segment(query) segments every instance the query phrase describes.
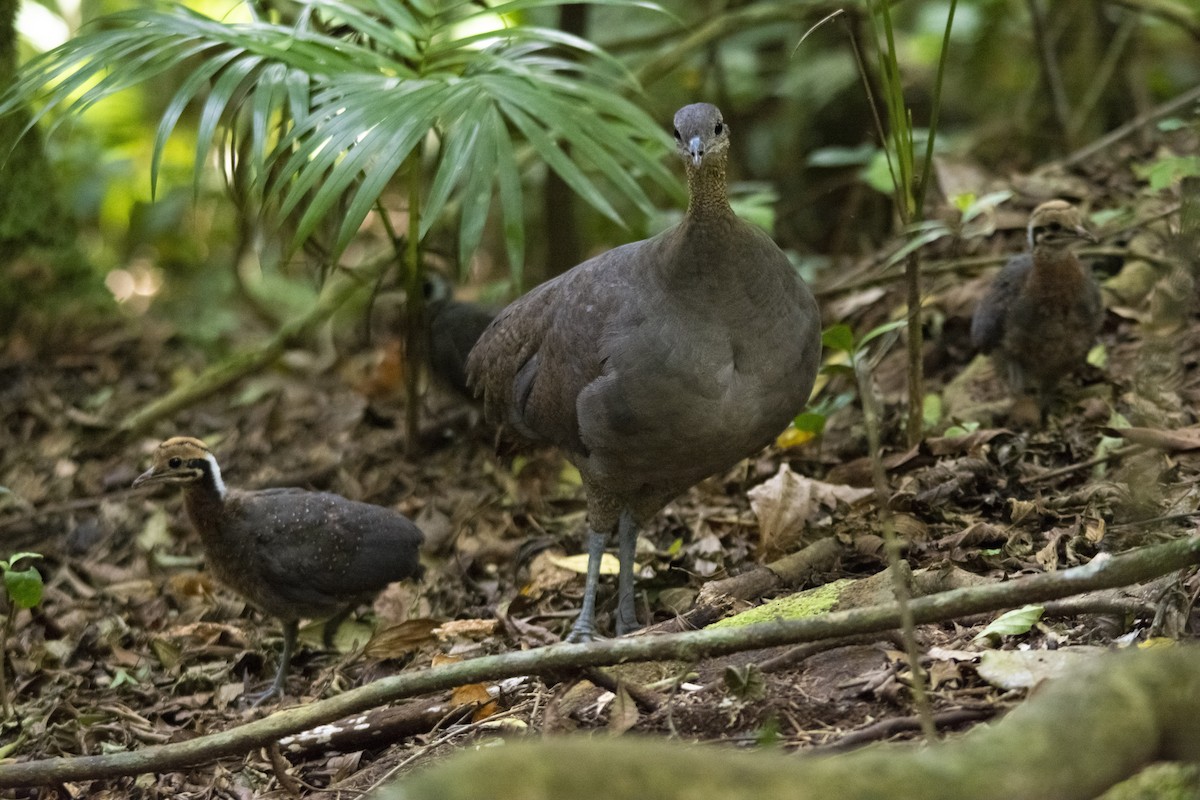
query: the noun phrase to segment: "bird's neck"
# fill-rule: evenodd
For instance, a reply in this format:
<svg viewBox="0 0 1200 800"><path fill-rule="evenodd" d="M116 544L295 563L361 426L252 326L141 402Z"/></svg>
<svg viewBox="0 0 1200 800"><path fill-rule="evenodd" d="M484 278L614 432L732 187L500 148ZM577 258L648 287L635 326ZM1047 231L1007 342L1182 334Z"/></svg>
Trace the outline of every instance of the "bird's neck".
<svg viewBox="0 0 1200 800"><path fill-rule="evenodd" d="M695 168L689 166L687 171L689 194L688 215L695 218L706 218L732 214L727 197L726 168L726 159L721 157Z"/></svg>
<svg viewBox="0 0 1200 800"><path fill-rule="evenodd" d="M225 510L225 502L227 491L215 463L210 461L211 467L205 471L201 479L185 487L183 491L185 509L192 524L204 541L208 542L219 535L221 520Z"/></svg>
<svg viewBox="0 0 1200 800"><path fill-rule="evenodd" d="M1029 279L1038 296L1070 298L1077 296L1080 286L1084 281L1084 267L1072 251L1064 247L1037 245L1033 251L1033 269Z"/></svg>

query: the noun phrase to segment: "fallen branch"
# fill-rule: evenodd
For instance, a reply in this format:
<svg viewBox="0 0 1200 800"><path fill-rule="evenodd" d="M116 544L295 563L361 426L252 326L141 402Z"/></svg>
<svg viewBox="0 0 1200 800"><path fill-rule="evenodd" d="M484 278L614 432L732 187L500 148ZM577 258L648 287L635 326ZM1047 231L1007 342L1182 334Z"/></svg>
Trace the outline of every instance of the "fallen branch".
<svg viewBox="0 0 1200 800"><path fill-rule="evenodd" d="M702 628L723 617L734 607L736 601L748 602L757 600L767 593L783 588L791 588L810 583L816 575L833 571L842 551L835 537L824 537L798 551L768 564L759 566L729 578L707 582L701 589L693 607L683 614L647 629L646 634L667 633Z"/></svg>
<svg viewBox="0 0 1200 800"><path fill-rule="evenodd" d="M454 756L419 775L397 781L372 796L378 800L558 800L563 797L578 800L682 800L707 796L731 800L838 798L842 800L956 800L967 797L977 800L1081 800L1091 798L1155 761L1200 761L1200 647L1180 647L1099 656L1093 665L1052 682L997 723L976 727L962 737L920 748L904 745L880 745L838 755L799 755L769 748L750 752L632 736L617 738L566 736L480 748Z"/></svg>
<svg viewBox="0 0 1200 800"><path fill-rule="evenodd" d="M64 757L0 765L0 789L178 770L226 757L240 755L294 733L310 729L400 699L466 684L527 675L549 675L567 670L631 662L673 659L694 662L706 657L892 629L899 625L899 611L892 604L827 614L811 618L654 636L632 637L581 644L566 643L468 660L389 677L323 701L287 709L223 732L201 736L191 740L102 755ZM1012 580L1005 583L950 591L913 600L909 607L916 623L925 624L1141 582L1200 563L1200 535L1105 558L1099 556L1086 566Z"/></svg>

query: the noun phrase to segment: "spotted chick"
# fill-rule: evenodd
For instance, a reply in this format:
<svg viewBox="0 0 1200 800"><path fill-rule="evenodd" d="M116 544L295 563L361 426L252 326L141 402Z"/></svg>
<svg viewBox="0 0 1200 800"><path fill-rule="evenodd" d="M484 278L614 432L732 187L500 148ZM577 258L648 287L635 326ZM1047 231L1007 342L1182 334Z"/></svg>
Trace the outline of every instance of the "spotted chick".
<svg viewBox="0 0 1200 800"><path fill-rule="evenodd" d="M1092 273L1069 248L1080 241L1097 241L1084 226L1080 210L1063 200L1052 200L1035 207L1028 224L1028 251L1007 261L976 308L972 321L971 336L975 348L990 354L1017 401L1030 389L1036 392L1043 421L1059 380L1084 366L1088 352L1095 342L1103 320L1103 304L1099 287Z"/></svg>
<svg viewBox="0 0 1200 800"><path fill-rule="evenodd" d="M180 436L163 441L154 452L152 466L132 482L134 487L162 483L182 488L186 513L201 539L208 566L220 581L268 614L283 622L283 649L273 682L265 691L249 697L255 706L283 692L285 679L296 644L300 618L329 618L323 632L327 648L338 625L356 605L369 602L390 583L423 575L418 552L424 538L422 532L402 514L380 506L349 500L336 494L289 488L244 491L226 488L215 455L199 439Z"/></svg>

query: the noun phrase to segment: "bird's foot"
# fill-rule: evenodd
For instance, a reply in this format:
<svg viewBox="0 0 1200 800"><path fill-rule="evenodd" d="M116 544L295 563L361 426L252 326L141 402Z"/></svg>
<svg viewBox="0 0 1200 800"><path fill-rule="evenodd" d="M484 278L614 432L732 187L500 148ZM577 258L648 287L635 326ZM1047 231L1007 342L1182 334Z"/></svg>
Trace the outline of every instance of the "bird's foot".
<svg viewBox="0 0 1200 800"><path fill-rule="evenodd" d="M563 641L569 643L585 643L595 641L597 638L594 626L590 620L585 621L581 619L577 619L571 630Z"/></svg>
<svg viewBox="0 0 1200 800"><path fill-rule="evenodd" d="M272 698L283 697L282 687L273 681L268 688L260 692L254 693L250 693L243 695L243 699L249 701L249 708L256 708Z"/></svg>
<svg viewBox="0 0 1200 800"><path fill-rule="evenodd" d="M621 636L634 632L642 628L636 616L632 610L619 609L615 625L616 635Z"/></svg>

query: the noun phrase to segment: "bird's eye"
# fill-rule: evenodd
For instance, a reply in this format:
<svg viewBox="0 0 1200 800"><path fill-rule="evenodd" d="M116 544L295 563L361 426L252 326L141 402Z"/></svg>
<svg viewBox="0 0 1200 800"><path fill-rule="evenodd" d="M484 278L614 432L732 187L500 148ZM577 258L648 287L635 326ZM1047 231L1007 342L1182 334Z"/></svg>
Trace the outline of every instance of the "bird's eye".
<svg viewBox="0 0 1200 800"><path fill-rule="evenodd" d="M721 135L723 131L724 127L722 122L718 122L715 126L714 133L717 135Z"/></svg>
<svg viewBox="0 0 1200 800"><path fill-rule="evenodd" d="M682 137L678 129L676 127L674 130L674 138L678 141L682 142Z"/></svg>
<svg viewBox="0 0 1200 800"><path fill-rule="evenodd" d="M174 457L168 460L168 466L173 469L178 468L182 465L182 459L178 457Z"/></svg>
<svg viewBox="0 0 1200 800"><path fill-rule="evenodd" d="M1057 222L1051 222L1046 226L1046 229L1052 232L1058 232L1062 230L1062 225Z"/></svg>

